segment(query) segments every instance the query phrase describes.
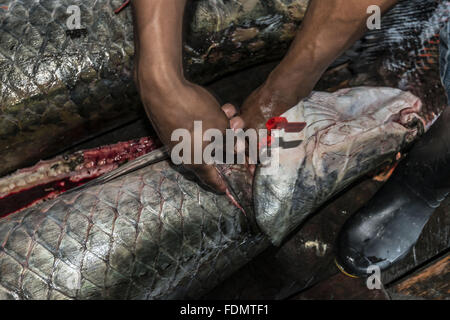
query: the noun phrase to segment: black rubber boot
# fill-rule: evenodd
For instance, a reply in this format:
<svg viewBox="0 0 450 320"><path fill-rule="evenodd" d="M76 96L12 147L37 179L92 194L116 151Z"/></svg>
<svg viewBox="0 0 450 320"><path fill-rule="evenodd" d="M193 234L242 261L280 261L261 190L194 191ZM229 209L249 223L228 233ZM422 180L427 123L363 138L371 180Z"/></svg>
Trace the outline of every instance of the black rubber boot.
<svg viewBox="0 0 450 320"><path fill-rule="evenodd" d="M415 145L406 159L399 166L391 178L362 209L348 220L341 231L338 240L336 261L341 270L353 276L368 276L368 267L377 265L381 270L385 270L404 257L410 251L417 241L425 225L435 210L450 192L450 111L448 107L429 131Z"/></svg>

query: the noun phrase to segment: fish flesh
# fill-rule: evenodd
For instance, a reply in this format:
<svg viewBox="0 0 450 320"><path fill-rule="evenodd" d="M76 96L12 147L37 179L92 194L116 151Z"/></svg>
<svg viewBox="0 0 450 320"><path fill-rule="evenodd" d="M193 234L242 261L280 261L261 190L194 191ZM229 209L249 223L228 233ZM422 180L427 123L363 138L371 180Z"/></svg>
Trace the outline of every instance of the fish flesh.
<svg viewBox="0 0 450 320"><path fill-rule="evenodd" d="M113 11L123 3L119 0L82 1L78 0L0 0L0 148L3 157L0 166L0 176L32 164L60 152L65 148L88 138L145 116L140 100L132 79L134 48L131 10L125 10L116 16ZM197 0L190 2L187 12L186 42L184 52L185 73L192 80L200 84L205 84L227 73L279 58L285 53L306 10L308 0L287 1L283 0ZM68 19L80 17L80 29L72 30ZM79 17L75 11L68 10L73 4L79 7Z"/></svg>
<svg viewBox="0 0 450 320"><path fill-rule="evenodd" d="M54 198L60 194L87 183L100 176L104 177L108 173L120 167L126 166L127 162L134 160L160 147L161 143L157 140L149 137L142 138L133 140L76 152L71 154L64 154L49 160L39 162L35 166L19 170L13 174L0 178L0 218L19 211L43 201Z"/></svg>
<svg viewBox="0 0 450 320"><path fill-rule="evenodd" d="M154 164L111 180L72 192L0 220L0 299L166 299L197 298L206 293L274 242L273 232L261 215L260 206L256 205L252 213L252 198L257 204L265 195L259 185L270 185L277 176L261 174L261 168L256 174L256 187L252 194L252 178L242 166L220 166L219 170L228 182L235 198L242 208L234 205L227 196L217 195L204 190L178 173L165 158L167 154L158 150L144 156ZM302 208L297 204L305 199L313 200L314 205L319 205L354 180L391 158L420 134L424 120L418 116L421 106L419 99L398 89L365 87L342 90L334 94L316 93L283 115L290 120L314 119L307 129L300 149L286 150L290 158L288 168L301 180L307 170L298 170L299 165L325 174L323 189L319 190L321 180L312 185L298 183L295 189L279 183L281 195L291 194L293 209L288 211L303 218L313 212L314 206ZM285 218L282 211L273 219L280 218L291 228L297 226L299 221ZM329 107L337 102L338 106L331 116ZM326 155L323 160L313 159L318 155ZM312 143L314 137L318 137L321 143ZM283 163L277 174L287 168ZM301 154L305 149L308 156ZM330 124L330 117L336 121Z"/></svg>

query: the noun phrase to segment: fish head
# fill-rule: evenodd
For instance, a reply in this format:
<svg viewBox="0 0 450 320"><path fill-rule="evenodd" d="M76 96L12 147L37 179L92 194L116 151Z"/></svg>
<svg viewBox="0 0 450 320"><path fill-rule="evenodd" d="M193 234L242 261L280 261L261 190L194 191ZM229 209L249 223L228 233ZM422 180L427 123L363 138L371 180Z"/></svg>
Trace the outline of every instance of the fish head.
<svg viewBox="0 0 450 320"><path fill-rule="evenodd" d="M303 141L297 147L286 149L279 147L271 151L277 165L262 165L257 169L253 185L253 195L255 215L258 226L270 239L277 246L312 213L331 197L364 175L395 159L396 155L419 137L428 125L420 115L422 104L421 100L411 93L392 88L374 87L358 87L338 91L334 93L315 92L282 115L290 122L307 122L307 127L302 132L286 133L281 138L286 141L294 140Z"/></svg>

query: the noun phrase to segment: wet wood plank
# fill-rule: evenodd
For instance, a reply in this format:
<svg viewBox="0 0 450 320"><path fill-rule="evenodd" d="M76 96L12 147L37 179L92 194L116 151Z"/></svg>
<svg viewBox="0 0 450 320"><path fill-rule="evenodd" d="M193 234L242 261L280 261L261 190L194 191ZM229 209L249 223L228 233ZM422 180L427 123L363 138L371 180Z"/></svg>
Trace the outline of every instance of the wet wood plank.
<svg viewBox="0 0 450 320"><path fill-rule="evenodd" d="M434 261L429 265L400 281L387 290L392 298L399 299L427 299L450 300L450 253L443 257Z"/></svg>
<svg viewBox="0 0 450 320"><path fill-rule="evenodd" d="M369 289L365 279L359 279L351 278L341 273L321 282L312 288L294 297L293 300L389 300L389 297L382 285L379 289Z"/></svg>

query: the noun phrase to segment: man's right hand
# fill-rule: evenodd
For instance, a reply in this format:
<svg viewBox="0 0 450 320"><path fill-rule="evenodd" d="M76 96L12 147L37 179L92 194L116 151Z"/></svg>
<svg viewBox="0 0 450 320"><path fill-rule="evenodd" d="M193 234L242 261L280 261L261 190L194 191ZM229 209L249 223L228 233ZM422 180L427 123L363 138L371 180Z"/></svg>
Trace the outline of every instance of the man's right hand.
<svg viewBox="0 0 450 320"><path fill-rule="evenodd" d="M135 80L147 113L162 142L172 148L174 144L171 140L172 132L177 129L186 129L193 133L194 121L202 121L203 131L214 128L224 132L229 126L229 119L237 112L230 104L221 109L219 104L209 92L200 86L196 85L185 80L183 72L182 55L182 37L183 17L186 0L132 0L135 19ZM186 164L186 168L192 170L203 183L220 192L226 192L227 187L213 165L196 165ZM233 120L234 126L240 123Z"/></svg>
<svg viewBox="0 0 450 320"><path fill-rule="evenodd" d="M171 141L171 134L177 129L187 129L193 138L194 121L201 121L203 132L209 129L218 129L225 133L225 131L229 126L229 117L235 116L236 110L231 105L227 105L222 108L214 97L204 88L182 79L173 78L164 80L156 79L150 75L159 74L156 72L146 72L150 70L145 70L145 75L138 76L138 86L145 109L150 119L162 142L171 148L178 142ZM183 164L183 167L194 172L201 182L207 185L218 192L225 193L227 188L225 183L213 165L207 165ZM192 158L190 163L194 163Z"/></svg>

